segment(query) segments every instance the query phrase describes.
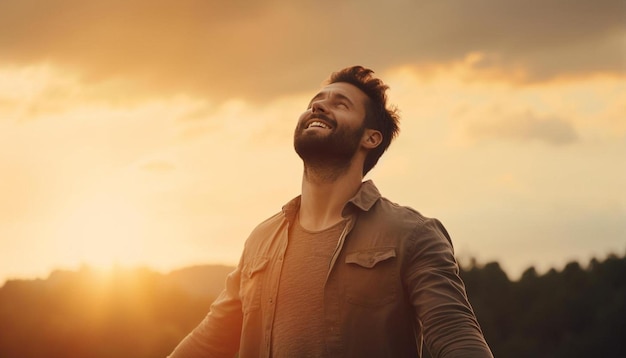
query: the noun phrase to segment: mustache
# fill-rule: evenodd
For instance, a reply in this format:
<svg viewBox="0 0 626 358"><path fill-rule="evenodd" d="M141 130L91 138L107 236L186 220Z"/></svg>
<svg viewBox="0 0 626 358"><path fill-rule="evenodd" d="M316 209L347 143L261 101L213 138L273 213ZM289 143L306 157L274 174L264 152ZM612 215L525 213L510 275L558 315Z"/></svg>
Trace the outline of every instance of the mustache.
<svg viewBox="0 0 626 358"><path fill-rule="evenodd" d="M301 126L303 126L312 119L320 119L331 125L334 128L338 127L337 126L337 122L333 119L322 113L314 113L312 112L304 118L301 124Z"/></svg>

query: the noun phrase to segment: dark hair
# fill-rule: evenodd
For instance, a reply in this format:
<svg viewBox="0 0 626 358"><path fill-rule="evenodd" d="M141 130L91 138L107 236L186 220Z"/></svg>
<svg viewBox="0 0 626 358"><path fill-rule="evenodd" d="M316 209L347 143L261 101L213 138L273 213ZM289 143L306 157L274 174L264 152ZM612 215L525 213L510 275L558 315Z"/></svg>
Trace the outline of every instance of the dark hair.
<svg viewBox="0 0 626 358"><path fill-rule="evenodd" d="M389 146L392 140L399 133L399 116L396 108L387 108L387 100L386 91L389 87L383 83L380 79L373 77L374 71L360 66L352 66L341 70L332 74L328 81L329 84L341 82L352 84L366 94L369 100L366 106L366 114L364 122L366 127L380 131L382 135L382 143L368 153L365 160L363 170L363 176L375 166L379 159Z"/></svg>

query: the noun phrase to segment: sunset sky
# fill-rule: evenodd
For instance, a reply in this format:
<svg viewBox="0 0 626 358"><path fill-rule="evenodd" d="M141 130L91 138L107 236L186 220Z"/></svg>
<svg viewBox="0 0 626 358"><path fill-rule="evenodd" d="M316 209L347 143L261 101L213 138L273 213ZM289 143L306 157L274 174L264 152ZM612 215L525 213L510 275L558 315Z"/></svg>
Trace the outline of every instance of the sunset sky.
<svg viewBox="0 0 626 358"><path fill-rule="evenodd" d="M585 264L591 258L626 252L626 2L619 0L586 1L410 0L297 1L195 0L163 1L3 0L0 4L0 285L8 278L45 277L54 268L73 269L85 264L99 267L145 265L164 272L192 264L217 263L236 264L248 232L299 192L302 167L291 142L296 119L331 72L356 63L371 68L390 86L389 100L401 110L401 134L368 177L393 201L440 219L450 233L460 260L498 261L513 280L530 265L542 272L575 259Z"/></svg>

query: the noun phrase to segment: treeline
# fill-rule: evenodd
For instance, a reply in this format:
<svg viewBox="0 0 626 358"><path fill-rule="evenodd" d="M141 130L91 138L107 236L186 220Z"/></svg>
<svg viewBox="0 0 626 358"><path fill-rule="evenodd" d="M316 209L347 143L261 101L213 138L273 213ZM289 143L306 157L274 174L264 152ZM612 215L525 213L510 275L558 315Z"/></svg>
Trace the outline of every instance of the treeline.
<svg viewBox="0 0 626 358"><path fill-rule="evenodd" d="M54 271L47 280L10 280L0 290L0 358L52 357L114 357L119 358L164 357L207 313L211 302L221 289L228 267L201 266L163 275L147 269L118 269L106 274L85 267L78 271ZM611 256L602 261L592 260L585 268L573 261L560 271L552 270L540 276L533 268L527 269L519 280L511 281L497 263L464 267L461 273L466 283L467 290L486 337L496 357L594 357L617 358L626 357L626 257Z"/></svg>
<svg viewBox="0 0 626 358"><path fill-rule="evenodd" d="M461 271L468 294L486 338L496 357L570 358L581 357L626 358L626 258L612 255L601 262L593 258L584 269L578 262L570 262L560 272L553 269L540 276L534 268L527 269L517 281L510 281L498 263L490 263L483 266L474 265Z"/></svg>

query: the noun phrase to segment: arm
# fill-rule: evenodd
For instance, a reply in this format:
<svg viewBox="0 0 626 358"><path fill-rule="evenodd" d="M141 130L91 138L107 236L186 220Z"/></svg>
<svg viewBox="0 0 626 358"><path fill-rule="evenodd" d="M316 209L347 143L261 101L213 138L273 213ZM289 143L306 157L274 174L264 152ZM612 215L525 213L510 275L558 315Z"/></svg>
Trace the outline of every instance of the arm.
<svg viewBox="0 0 626 358"><path fill-rule="evenodd" d="M241 266L241 261L237 268L233 272L229 274L226 280L226 287L213 303L208 314L200 324L188 335L183 339L168 358L226 357L230 358L234 357L239 348L242 322L242 312L239 294Z"/></svg>
<svg viewBox="0 0 626 358"><path fill-rule="evenodd" d="M467 297L464 285L459 275L459 268L454 256L452 244L448 234L440 222L434 219L427 219L424 224L417 226L413 233L410 262L407 270L406 282L410 299L416 313L416 323L423 325L425 344L432 356L438 358L450 357L477 358L492 358L492 354L486 342Z"/></svg>

